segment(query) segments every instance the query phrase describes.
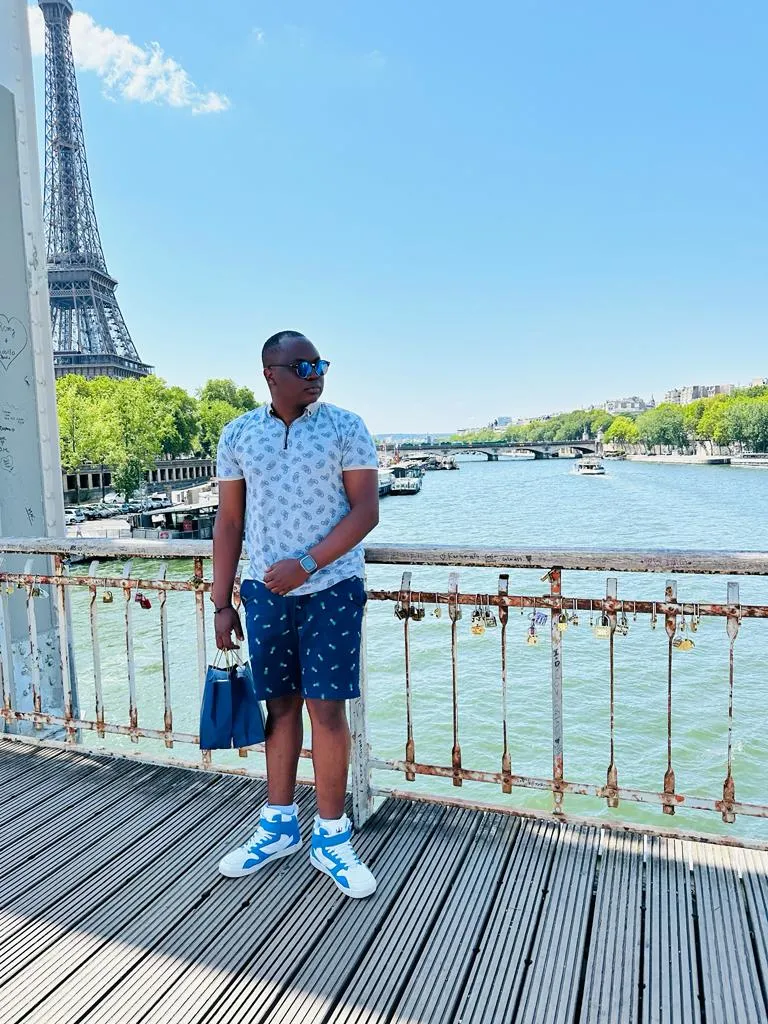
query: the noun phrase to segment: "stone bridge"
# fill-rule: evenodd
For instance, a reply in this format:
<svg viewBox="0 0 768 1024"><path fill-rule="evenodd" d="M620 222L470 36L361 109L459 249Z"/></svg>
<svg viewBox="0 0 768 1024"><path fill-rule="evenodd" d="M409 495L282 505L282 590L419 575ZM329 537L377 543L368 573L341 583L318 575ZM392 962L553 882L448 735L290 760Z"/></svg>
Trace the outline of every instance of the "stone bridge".
<svg viewBox="0 0 768 1024"><path fill-rule="evenodd" d="M435 455L464 453L485 455L488 461L497 461L505 455L511 456L517 453L532 453L535 459L557 458L561 450L570 448L576 450L580 456L599 454L602 450L602 443L595 440L581 440L554 442L513 442L498 440L500 441L469 442L455 441L430 443L410 442L399 444L398 449L401 453L426 454Z"/></svg>

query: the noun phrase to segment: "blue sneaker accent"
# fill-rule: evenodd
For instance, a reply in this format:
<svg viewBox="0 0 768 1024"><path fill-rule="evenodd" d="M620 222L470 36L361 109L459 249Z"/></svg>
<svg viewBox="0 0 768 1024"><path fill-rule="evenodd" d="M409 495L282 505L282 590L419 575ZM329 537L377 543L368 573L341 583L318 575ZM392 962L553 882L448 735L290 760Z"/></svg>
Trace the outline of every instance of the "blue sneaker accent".
<svg viewBox="0 0 768 1024"><path fill-rule="evenodd" d="M372 894L376 889L376 881L369 869L362 864L352 845L352 828L350 822L346 815L341 819L342 831L332 832L316 823L311 840L310 860L313 866L329 876L344 894L353 898L363 898Z"/></svg>
<svg viewBox="0 0 768 1024"><path fill-rule="evenodd" d="M229 852L219 863L219 872L228 877L241 877L255 872L268 862L288 856L296 852L302 847L302 843L297 815L286 815L266 807L262 811L258 826L254 832L243 845Z"/></svg>

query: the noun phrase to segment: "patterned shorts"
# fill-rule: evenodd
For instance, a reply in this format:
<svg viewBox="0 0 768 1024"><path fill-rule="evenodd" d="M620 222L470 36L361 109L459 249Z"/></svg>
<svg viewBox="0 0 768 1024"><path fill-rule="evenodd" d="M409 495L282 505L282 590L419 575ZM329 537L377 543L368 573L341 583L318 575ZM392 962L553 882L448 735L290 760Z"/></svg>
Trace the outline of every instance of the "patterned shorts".
<svg viewBox="0 0 768 1024"><path fill-rule="evenodd" d="M352 577L321 591L299 596L281 596L270 592L261 581L244 580L241 587L241 597L244 605L251 666L259 700L266 700L290 694L300 694L307 699L344 700L359 697L360 648L363 613L367 599L363 579Z"/></svg>

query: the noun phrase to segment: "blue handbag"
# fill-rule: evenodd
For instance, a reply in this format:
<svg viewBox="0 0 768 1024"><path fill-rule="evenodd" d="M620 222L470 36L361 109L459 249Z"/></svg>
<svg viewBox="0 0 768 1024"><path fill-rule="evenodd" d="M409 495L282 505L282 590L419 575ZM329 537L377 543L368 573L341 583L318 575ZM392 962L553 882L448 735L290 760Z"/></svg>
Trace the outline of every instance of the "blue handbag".
<svg viewBox="0 0 768 1024"><path fill-rule="evenodd" d="M262 706L256 695L255 685L250 666L242 663L232 667L230 681L232 692L232 745L236 748L242 748L265 742L265 724Z"/></svg>
<svg viewBox="0 0 768 1024"><path fill-rule="evenodd" d="M263 711L256 695L254 682L249 665L240 663L239 658L230 664L230 652L219 652L213 664L208 667L201 706L199 736L201 750L241 748L264 742L265 738ZM222 654L225 660L225 666L219 664Z"/></svg>

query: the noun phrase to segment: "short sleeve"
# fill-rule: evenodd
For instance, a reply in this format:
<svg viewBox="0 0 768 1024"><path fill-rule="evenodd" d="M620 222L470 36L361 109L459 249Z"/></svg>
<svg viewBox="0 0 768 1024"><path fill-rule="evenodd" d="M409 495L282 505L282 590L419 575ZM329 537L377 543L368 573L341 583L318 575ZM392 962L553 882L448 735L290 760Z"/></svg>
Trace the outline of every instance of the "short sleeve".
<svg viewBox="0 0 768 1024"><path fill-rule="evenodd" d="M342 471L361 469L378 469L378 455L374 441L361 418L352 414L344 424L342 442Z"/></svg>
<svg viewBox="0 0 768 1024"><path fill-rule="evenodd" d="M223 430L219 440L217 451L217 476L219 480L239 480L244 478L244 474L232 442L232 424L228 424Z"/></svg>

